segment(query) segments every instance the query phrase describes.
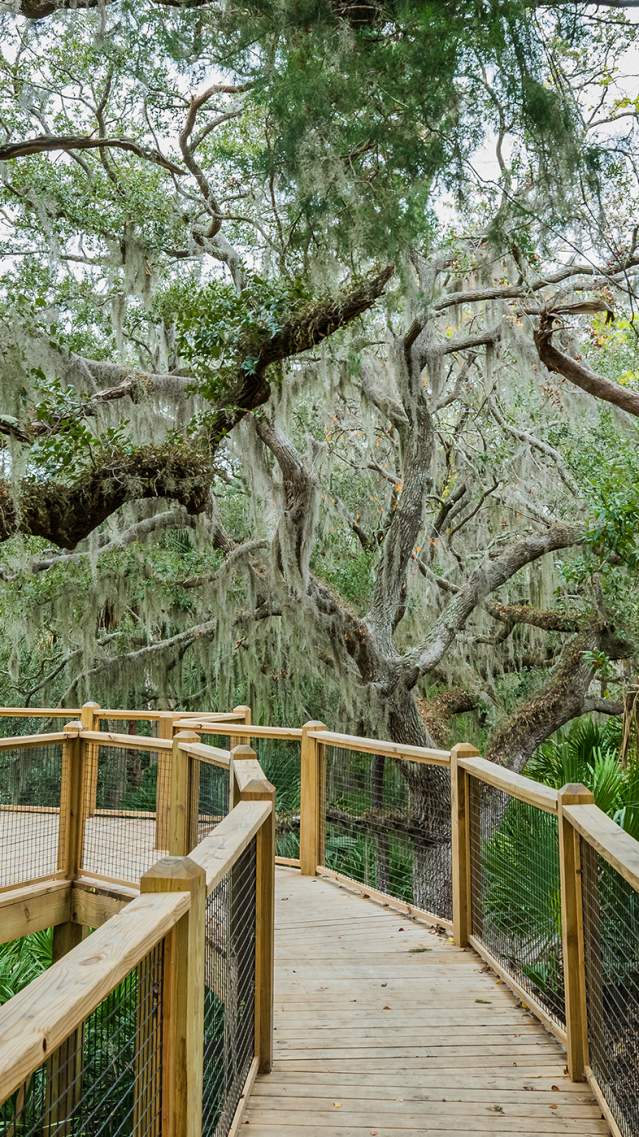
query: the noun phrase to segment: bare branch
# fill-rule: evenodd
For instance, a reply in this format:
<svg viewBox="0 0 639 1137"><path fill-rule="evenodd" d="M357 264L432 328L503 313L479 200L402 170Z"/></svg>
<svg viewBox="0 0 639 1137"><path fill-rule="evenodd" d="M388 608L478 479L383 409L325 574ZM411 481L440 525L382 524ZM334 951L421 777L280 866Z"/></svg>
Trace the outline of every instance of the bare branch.
<svg viewBox="0 0 639 1137"><path fill-rule="evenodd" d="M12 161L22 157L48 152L62 151L69 152L96 149L103 150L118 149L130 152L167 170L177 176L184 177L187 171L163 156L159 151L143 147L134 141L126 138L71 135L62 136L40 135L32 138L0 145L0 162Z"/></svg>

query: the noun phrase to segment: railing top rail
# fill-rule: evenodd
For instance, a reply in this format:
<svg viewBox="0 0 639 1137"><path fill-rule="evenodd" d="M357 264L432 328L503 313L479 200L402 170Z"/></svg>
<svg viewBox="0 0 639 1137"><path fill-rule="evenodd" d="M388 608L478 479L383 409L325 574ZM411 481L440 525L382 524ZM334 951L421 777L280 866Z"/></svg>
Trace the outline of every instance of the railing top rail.
<svg viewBox="0 0 639 1137"><path fill-rule="evenodd" d="M5 738L0 738L0 749L31 748L35 746L44 746L64 740L66 736L64 732L52 732L43 734L29 735L22 735Z"/></svg>
<svg viewBox="0 0 639 1137"><path fill-rule="evenodd" d="M171 740L139 735L119 734L121 733L84 730L80 732L80 737L85 740L95 742L108 747L131 749L149 751L170 751L173 745Z"/></svg>
<svg viewBox="0 0 639 1137"><path fill-rule="evenodd" d="M434 749L355 736L330 731L310 730L308 736L321 742L342 749L352 750L394 758L409 760L413 762L446 766L450 765L450 751Z"/></svg>
<svg viewBox="0 0 639 1137"><path fill-rule="evenodd" d="M206 871L207 894L210 894L219 882L236 862L272 811L272 803L268 801L249 801L238 803L231 811L204 840L189 853L189 858L202 867Z"/></svg>
<svg viewBox="0 0 639 1137"><path fill-rule="evenodd" d="M230 751L210 746L200 742L180 742L180 750L191 756L203 762L228 769L230 765L231 756Z"/></svg>
<svg viewBox="0 0 639 1137"><path fill-rule="evenodd" d="M57 717L67 719L77 718L82 711L78 708L42 708L20 707L0 707L0 717L43 717L47 718Z"/></svg>
<svg viewBox="0 0 639 1137"><path fill-rule="evenodd" d="M164 894L145 894L138 897L42 974L0 1008L0 1102L4 1102L51 1054L170 930L190 906L190 895L185 892Z"/></svg>
<svg viewBox="0 0 639 1137"><path fill-rule="evenodd" d="M468 757L459 759L459 765L474 777L524 802L550 813L558 813L558 791L541 783L535 781L481 757Z"/></svg>
<svg viewBox="0 0 639 1137"><path fill-rule="evenodd" d="M637 891L639 891L639 842L624 830L598 807L593 804L564 806L562 812L581 836L598 853Z"/></svg>
<svg viewBox="0 0 639 1137"><path fill-rule="evenodd" d="M266 738L294 741L302 739L302 729L293 727L281 727L259 726L242 723L235 723L209 719L203 717L199 719L179 719L174 724L175 729L189 729L204 733L224 735L231 737Z"/></svg>
<svg viewBox="0 0 639 1137"><path fill-rule="evenodd" d="M143 711L97 707L95 711L96 718L103 719L134 721L156 721L169 718L174 719L188 719L192 718L216 721L244 721L244 713L232 711L226 712L207 712L201 711L191 712L178 710L172 711L147 710Z"/></svg>

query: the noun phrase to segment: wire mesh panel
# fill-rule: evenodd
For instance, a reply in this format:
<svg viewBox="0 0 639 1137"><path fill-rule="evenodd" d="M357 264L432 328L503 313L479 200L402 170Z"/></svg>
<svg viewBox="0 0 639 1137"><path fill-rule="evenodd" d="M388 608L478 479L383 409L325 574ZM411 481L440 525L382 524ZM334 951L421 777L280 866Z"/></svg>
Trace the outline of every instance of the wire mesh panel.
<svg viewBox="0 0 639 1137"><path fill-rule="evenodd" d="M220 766L191 757L191 815L193 820L191 836L191 847L193 847L211 832L229 812L229 797L230 775L228 767Z"/></svg>
<svg viewBox="0 0 639 1137"><path fill-rule="evenodd" d="M581 845L585 964L589 1059L590 1065L623 1137L635 1137L639 1131L639 894L583 839Z"/></svg>
<svg viewBox="0 0 639 1137"><path fill-rule="evenodd" d="M472 778L470 784L471 881L472 932L501 964L558 1025L565 1025L558 828L556 817Z"/></svg>
<svg viewBox="0 0 639 1137"><path fill-rule="evenodd" d="M327 746L324 750L323 787L321 810L324 832L324 865L354 880L444 919L452 917L450 834L450 778L448 769Z"/></svg>
<svg viewBox="0 0 639 1137"><path fill-rule="evenodd" d="M0 847L2 854L0 861L0 888L40 878L54 873L57 868L59 817L61 801L61 742L46 745L0 749Z"/></svg>
<svg viewBox="0 0 639 1137"><path fill-rule="evenodd" d="M269 739L254 739L251 744L255 750L265 778L275 786L276 834L276 855L296 859L300 854L300 742L295 740Z"/></svg>
<svg viewBox="0 0 639 1137"><path fill-rule="evenodd" d="M140 877L167 849L167 813L170 790L170 752L156 752L149 750L95 744L97 763L97 777L94 782L91 772L95 767L89 754L85 762L85 792L88 815L85 825L82 867L85 871L137 883ZM162 826L158 824L156 801L164 805L161 811Z"/></svg>
<svg viewBox="0 0 639 1137"><path fill-rule="evenodd" d="M203 1120L202 1137L227 1137L254 1055L256 856L254 839L207 900L205 944L205 998Z"/></svg>
<svg viewBox="0 0 639 1137"><path fill-rule="evenodd" d="M0 1108L0 1133L13 1137L129 1137L161 1137L162 1083L162 981L163 947L161 942L98 1006L84 1022L19 1088Z"/></svg>

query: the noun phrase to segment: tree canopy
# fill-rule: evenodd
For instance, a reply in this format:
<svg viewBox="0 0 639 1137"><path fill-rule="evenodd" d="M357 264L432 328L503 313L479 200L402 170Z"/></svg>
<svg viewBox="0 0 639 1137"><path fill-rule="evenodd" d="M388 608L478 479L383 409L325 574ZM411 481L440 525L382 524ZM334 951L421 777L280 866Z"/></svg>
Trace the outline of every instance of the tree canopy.
<svg viewBox="0 0 639 1137"><path fill-rule="evenodd" d="M326 0L160 3L62 4L27 0L0 11L0 350L2 699L7 703L100 698L107 702L216 706L249 701L260 716L318 717L366 733L388 730L397 741L444 741L463 730L516 769L559 727L589 710L614 714L636 666L639 372L636 306L639 236L636 224L638 92L630 75L638 25L624 11L635 4L470 0L359 4Z"/></svg>

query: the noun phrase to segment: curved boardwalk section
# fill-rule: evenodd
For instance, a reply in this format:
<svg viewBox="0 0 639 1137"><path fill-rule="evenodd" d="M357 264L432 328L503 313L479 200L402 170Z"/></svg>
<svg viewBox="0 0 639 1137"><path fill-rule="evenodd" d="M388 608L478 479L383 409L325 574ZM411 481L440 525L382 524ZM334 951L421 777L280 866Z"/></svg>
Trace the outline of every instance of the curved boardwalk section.
<svg viewBox="0 0 639 1137"><path fill-rule="evenodd" d="M609 1131L587 1086L568 1081L562 1049L471 951L453 948L446 935L376 905L325 880L303 877L293 870L278 870L275 1012L275 1057L272 1074L257 1079L239 1130L246 1137L417 1137L424 1134L457 1135L461 1133L507 1135L605 1135Z"/></svg>

